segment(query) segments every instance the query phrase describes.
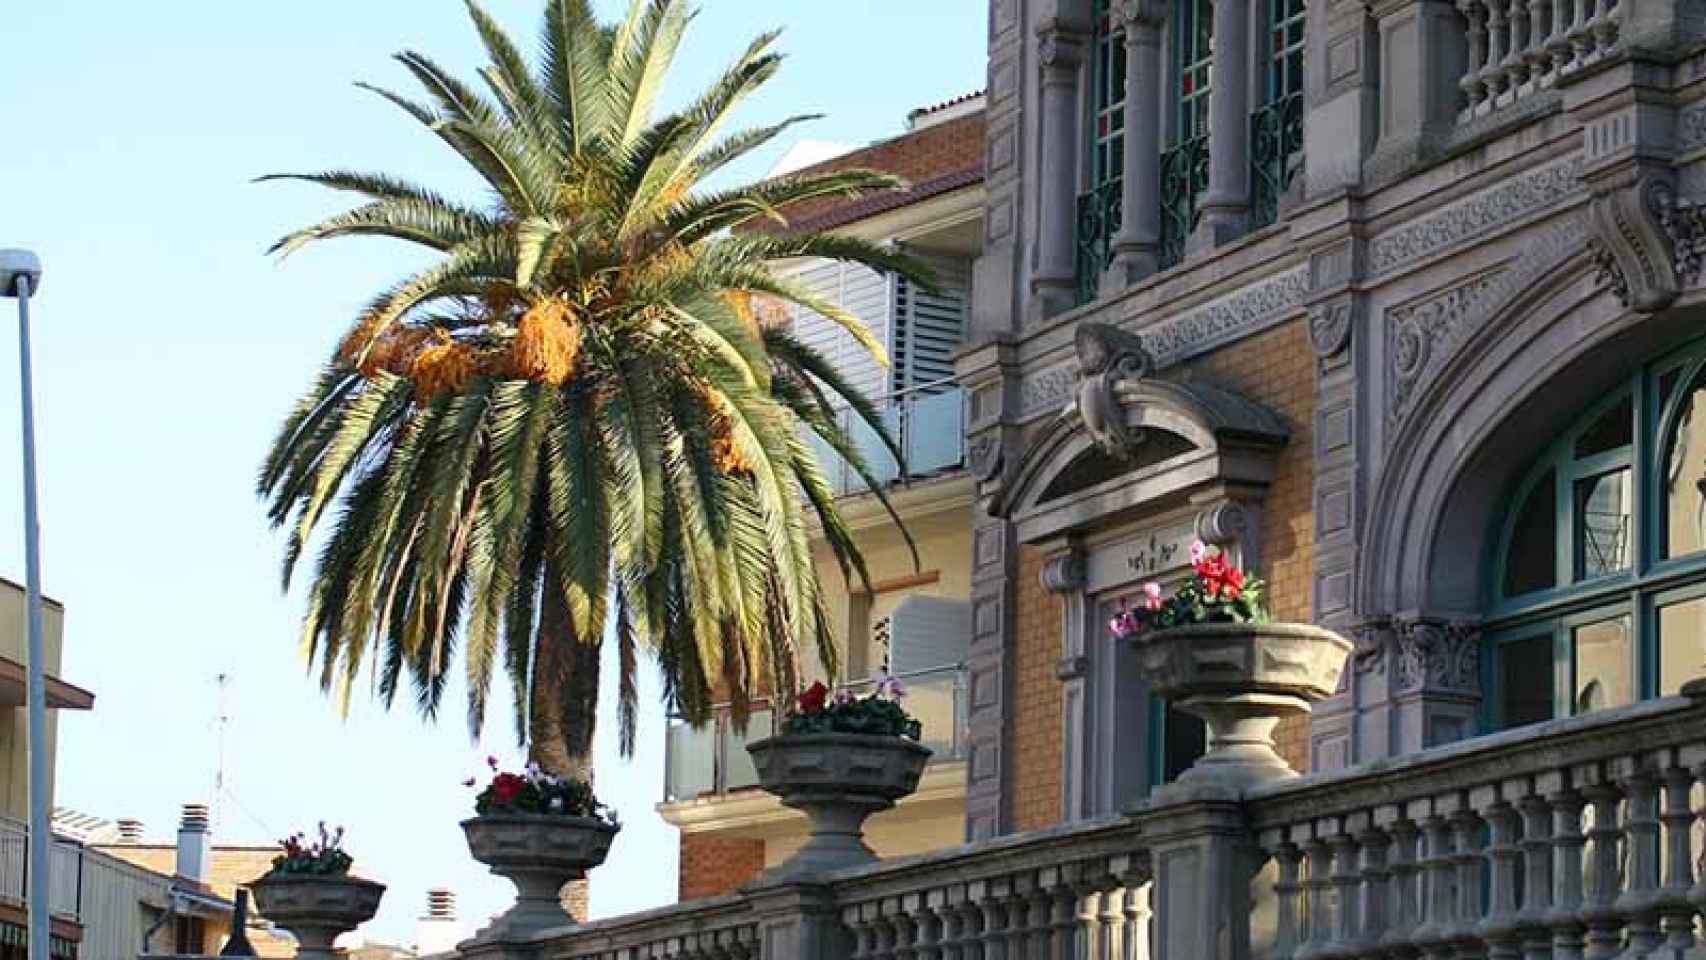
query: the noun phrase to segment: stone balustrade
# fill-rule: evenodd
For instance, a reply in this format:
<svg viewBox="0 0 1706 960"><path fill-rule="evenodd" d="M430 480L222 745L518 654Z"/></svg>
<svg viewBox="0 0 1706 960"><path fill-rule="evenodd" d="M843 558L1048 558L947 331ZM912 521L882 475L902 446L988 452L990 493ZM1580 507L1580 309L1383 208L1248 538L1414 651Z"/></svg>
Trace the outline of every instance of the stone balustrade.
<svg viewBox="0 0 1706 960"><path fill-rule="evenodd" d="M1700 949L1696 920L1706 909L1706 872L1696 831L1706 808L1706 700L1674 697L1488 736L1343 771L1258 784L1238 799L1208 791L1164 804L1140 804L1125 815L990 840L831 873L807 882L757 882L735 894L554 931L522 944L464 944L464 956L561 960L1182 960L1362 960L1366 958L1634 958ZM1247 882L1250 896L1206 904L1203 891L1241 891Z"/></svg>
<svg viewBox="0 0 1706 960"><path fill-rule="evenodd" d="M1463 119L1486 114L1554 85L1560 76L1593 63L1613 52L1618 44L1626 0L1456 0L1466 23L1468 50L1467 68L1458 84L1464 95Z"/></svg>
<svg viewBox="0 0 1706 960"><path fill-rule="evenodd" d="M1706 906L1706 872L1697 871L1695 840L1700 784L1706 784L1706 707L1683 698L1671 698L1473 740L1398 760L1373 763L1346 772L1257 788L1245 803L1251 827L1271 863L1262 880L1268 911L1259 913L1253 938L1272 960L1346 960L1390 956L1518 958L1644 957L1657 948L1684 950L1696 945L1695 914Z"/></svg>

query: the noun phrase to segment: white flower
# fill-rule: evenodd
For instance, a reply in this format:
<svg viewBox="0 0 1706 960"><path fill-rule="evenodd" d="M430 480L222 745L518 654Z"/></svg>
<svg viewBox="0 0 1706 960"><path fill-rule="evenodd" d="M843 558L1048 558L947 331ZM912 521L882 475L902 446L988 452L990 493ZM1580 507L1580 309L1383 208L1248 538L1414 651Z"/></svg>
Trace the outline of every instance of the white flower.
<svg viewBox="0 0 1706 960"><path fill-rule="evenodd" d="M563 797L552 797L549 803L549 809L555 812L559 812L564 808Z"/></svg>

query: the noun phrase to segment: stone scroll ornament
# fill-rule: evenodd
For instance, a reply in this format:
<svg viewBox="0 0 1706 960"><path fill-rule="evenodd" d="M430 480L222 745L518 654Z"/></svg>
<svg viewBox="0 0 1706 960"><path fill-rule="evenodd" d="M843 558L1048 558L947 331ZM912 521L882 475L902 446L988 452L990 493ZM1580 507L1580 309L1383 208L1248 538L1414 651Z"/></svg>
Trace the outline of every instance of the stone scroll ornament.
<svg viewBox="0 0 1706 960"><path fill-rule="evenodd" d="M1144 439L1142 430L1127 426L1117 395L1117 387L1123 381L1137 381L1149 376L1155 363L1139 337L1111 324L1099 323L1082 323L1074 336L1079 365L1073 403L1063 415L1078 417L1089 436L1104 453L1122 460L1129 459Z"/></svg>
<svg viewBox="0 0 1706 960"><path fill-rule="evenodd" d="M1589 207L1593 234L1589 242L1600 282L1605 283L1625 306L1648 314L1671 305L1682 289L1698 281L1706 251L1706 206L1677 196L1668 177L1647 175L1595 192Z"/></svg>

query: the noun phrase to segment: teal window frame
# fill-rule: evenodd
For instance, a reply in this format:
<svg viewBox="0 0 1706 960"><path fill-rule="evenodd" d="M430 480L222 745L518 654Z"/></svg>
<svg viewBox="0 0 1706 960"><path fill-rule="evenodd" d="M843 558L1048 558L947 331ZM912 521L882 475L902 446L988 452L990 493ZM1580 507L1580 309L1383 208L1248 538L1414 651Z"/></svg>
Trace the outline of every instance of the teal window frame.
<svg viewBox="0 0 1706 960"><path fill-rule="evenodd" d="M1091 114L1087 132L1088 166L1088 189L1077 198L1075 276L1078 303L1093 301L1103 274L1111 262L1113 238L1121 227L1121 177L1126 137L1124 108L1127 68L1123 28L1114 27L1110 0L1095 0L1089 73Z"/></svg>
<svg viewBox="0 0 1706 960"><path fill-rule="evenodd" d="M1484 628L1482 727L1487 731L1504 729L1501 657L1508 644L1542 634L1551 634L1554 660L1552 696L1554 718L1573 715L1576 708L1574 629L1621 615L1629 617L1632 694L1636 701L1654 698L1661 687L1659 617L1663 606L1706 597L1706 546L1678 557L1664 558L1668 461L1683 409L1706 376L1706 340L1698 340L1646 364L1622 380L1613 391L1584 410L1569 428L1532 463L1514 485L1489 539L1492 551ZM1626 467L1632 471L1625 567L1590 577L1578 564L1586 529L1577 513L1576 483ZM1530 494L1549 472L1554 486L1553 585L1510 597L1505 591L1512 540ZM1626 402L1631 403L1630 444L1577 459L1575 443L1604 416ZM1660 395L1667 374L1675 378L1669 396Z"/></svg>
<svg viewBox="0 0 1706 960"><path fill-rule="evenodd" d="M1278 220L1279 201L1303 166L1303 77L1308 4L1303 0L1265 0L1262 38L1264 71L1263 102L1250 116L1252 227L1260 228Z"/></svg>

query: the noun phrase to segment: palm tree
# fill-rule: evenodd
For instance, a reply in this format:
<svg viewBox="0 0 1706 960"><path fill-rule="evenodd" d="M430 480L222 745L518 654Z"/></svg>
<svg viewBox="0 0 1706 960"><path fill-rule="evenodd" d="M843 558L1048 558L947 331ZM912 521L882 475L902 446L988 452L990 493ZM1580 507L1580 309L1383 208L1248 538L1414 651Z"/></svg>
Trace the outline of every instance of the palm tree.
<svg viewBox="0 0 1706 960"><path fill-rule="evenodd" d="M788 203L897 188L895 179L861 170L795 176L711 191L702 182L809 116L725 134L731 112L779 69L774 32L759 36L709 88L678 111L654 120L654 102L692 13L679 0L636 0L619 25L599 25L585 0L547 0L540 53L532 69L511 38L472 0L468 9L490 59L477 90L417 52L395 57L426 90L421 102L372 86L457 153L491 188L484 203L464 203L386 174L341 171L263 177L306 181L364 197L353 209L285 236L272 249L283 256L310 242L350 236L386 236L435 251L433 263L373 297L279 431L257 481L273 525L290 527L283 568L287 590L303 550L316 546L301 640L322 685L345 705L364 666L387 707L408 675L421 710L435 717L455 655L464 661L471 733L481 731L494 670L501 664L515 693L515 726L533 759L561 773L586 771L596 714L600 650L608 636L619 652L621 746L632 752L637 664L647 654L660 666L668 706L701 723L719 693L742 708L750 695L796 689L799 651L813 649L832 670L837 660L810 551L808 505L846 578L867 572L804 434L811 431L862 472L866 469L832 411L846 402L891 445L874 409L819 355L766 318L776 304L795 304L837 321L874 352L882 351L857 318L771 267L790 257L834 258L926 280L913 260L852 238L733 228L782 219Z"/></svg>

